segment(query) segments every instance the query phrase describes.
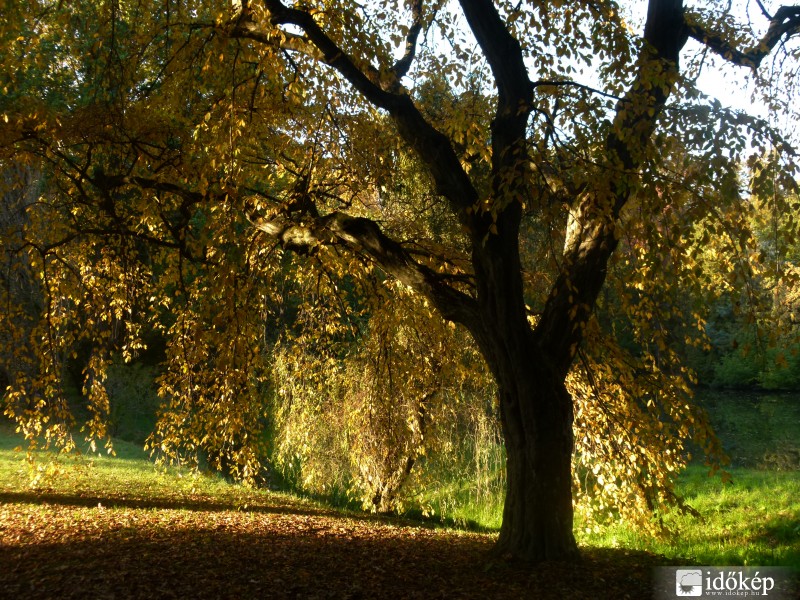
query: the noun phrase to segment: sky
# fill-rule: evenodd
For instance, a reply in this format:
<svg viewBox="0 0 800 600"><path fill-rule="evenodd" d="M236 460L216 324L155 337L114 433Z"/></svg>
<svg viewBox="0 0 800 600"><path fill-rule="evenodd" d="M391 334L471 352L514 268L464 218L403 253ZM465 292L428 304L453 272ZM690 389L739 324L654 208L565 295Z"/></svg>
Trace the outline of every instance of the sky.
<svg viewBox="0 0 800 600"><path fill-rule="evenodd" d="M753 78L747 68L734 66L709 52L704 67L696 83L698 89L709 96L717 98L723 106L746 111L767 120L777 118L769 113L767 106L762 102L753 100ZM698 1L686 0L685 4L688 10L710 7L716 10L723 10L730 6L731 13L738 23L751 23L756 34L760 36L766 32L769 24L755 0L702 0ZM623 10L630 14L631 22L638 31L643 29L648 2L644 0L619 0ZM701 44L690 39L684 51L684 57L697 53L701 48ZM761 0L764 7L772 14L784 2L769 0Z"/></svg>

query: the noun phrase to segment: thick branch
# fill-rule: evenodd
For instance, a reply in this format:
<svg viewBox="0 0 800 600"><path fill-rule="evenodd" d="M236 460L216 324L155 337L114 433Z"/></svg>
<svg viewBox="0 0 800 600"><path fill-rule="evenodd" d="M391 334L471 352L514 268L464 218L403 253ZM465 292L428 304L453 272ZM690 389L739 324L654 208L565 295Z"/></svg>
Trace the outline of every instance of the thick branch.
<svg viewBox="0 0 800 600"><path fill-rule="evenodd" d="M477 295L489 333L477 328L470 328L489 364L513 364L513 357L522 352L529 335L519 245L519 230L522 214L522 199L529 195L527 131L533 88L525 66L522 48L518 40L510 33L493 0L460 0L463 13L492 71L498 93L497 104L491 127L491 192L484 210L478 211L471 238L473 267L477 284Z"/></svg>
<svg viewBox="0 0 800 600"><path fill-rule="evenodd" d="M665 105L678 74L679 53L688 39L684 22L682 0L650 0L644 38L646 42L639 57L639 68L635 80L619 103L611 132L605 143L604 178L582 193L573 205L565 246L562 270L555 283L535 333L556 368L566 373L583 337L583 326L589 318L605 280L608 261L617 246L616 222L635 185L636 170L643 160L658 117Z"/></svg>
<svg viewBox="0 0 800 600"><path fill-rule="evenodd" d="M492 125L492 186L494 198L524 197L526 155L526 130L531 109L532 88L520 43L510 32L492 0L459 0L465 17L492 70L498 91L498 103ZM521 211L506 211L497 224L500 235L508 239L509 243L517 243L518 227Z"/></svg>
<svg viewBox="0 0 800 600"><path fill-rule="evenodd" d="M387 111L396 123L401 136L418 154L428 167L436 185L437 192L447 198L462 223L468 227L472 227L472 219L468 210L477 203L478 194L463 168L448 138L431 125L423 116L408 95L400 91L388 81L383 86L375 69L367 68L368 72L358 66L354 60L328 36L308 12L288 7L279 0L264 0L269 11L271 25L293 25L301 28L307 39L321 54L321 60L335 69L359 92L373 105ZM239 24L228 33L233 37L247 38L263 43L274 43L273 34L259 24L249 20Z"/></svg>
<svg viewBox="0 0 800 600"><path fill-rule="evenodd" d="M492 70L497 86L502 109L516 111L530 103L531 86L519 41L510 33L492 0L461 0L460 4L471 29L475 36Z"/></svg>
<svg viewBox="0 0 800 600"><path fill-rule="evenodd" d="M271 26L292 25L301 28L311 44L321 52L322 60L340 72L351 84L358 91L376 106L389 110L394 101L395 95L384 90L379 83L365 73L322 29L310 13L303 10L288 7L279 0L265 0L264 4L269 11ZM267 40L272 43L273 34L254 21L249 20L232 31L231 36L248 38L263 42ZM373 72L373 78L377 75Z"/></svg>
<svg viewBox="0 0 800 600"><path fill-rule="evenodd" d="M471 327L476 327L478 323L477 305L474 299L444 282L443 278L428 267L415 261L401 245L384 234L377 223L369 219L350 216L337 211L320 218L298 223L283 215L266 219L253 216L252 221L257 228L279 241L285 249L301 253L313 253L320 245L335 244L343 245L353 252L368 258L389 275L407 285L431 301L444 318Z"/></svg>
<svg viewBox="0 0 800 600"><path fill-rule="evenodd" d="M800 33L800 6L781 6L770 19L770 24L768 29L757 45L749 49L740 49L735 47L719 33L708 30L700 24L687 22L688 32L691 37L702 43L726 60L736 65L745 66L757 69L765 57L767 57L778 44ZM768 16L762 5L762 11Z"/></svg>
<svg viewBox="0 0 800 600"><path fill-rule="evenodd" d="M756 0L756 2L759 8L762 13L768 20L772 20L773 17L770 15L766 8L761 0Z"/></svg>

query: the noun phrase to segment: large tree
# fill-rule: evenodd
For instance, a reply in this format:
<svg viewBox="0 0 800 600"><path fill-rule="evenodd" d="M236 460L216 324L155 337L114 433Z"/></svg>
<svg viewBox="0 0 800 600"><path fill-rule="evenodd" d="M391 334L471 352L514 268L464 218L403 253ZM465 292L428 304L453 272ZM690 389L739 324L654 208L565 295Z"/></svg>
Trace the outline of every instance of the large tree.
<svg viewBox="0 0 800 600"><path fill-rule="evenodd" d="M630 222L646 222L673 208L675 229L690 231L693 222L716 212L708 201L691 208L678 190L693 186L699 196L737 187L735 170L748 151L742 138L765 133L757 121L723 111L696 92L681 71L682 52L694 40L689 74L694 78L708 51L743 69L756 70L773 51L780 51L782 70L792 76L797 49L789 41L800 29L800 6L770 9L757 1L763 33L708 4L694 8L679 0L649 0L642 34L636 33L616 2L494 2L490 0L379 2L364 5L341 0L290 3L279 0L220 2L110 0L106 3L4 2L2 141L7 160L34 156L50 170L50 200L28 211L50 239L29 243L47 286L57 286L56 264L73 264L59 251L77 240L100 235L107 246L93 246L91 260L72 257L96 275L73 268L84 289L47 311L50 328L74 305L113 309L107 318L90 321L90 334L110 338L122 322L133 328L131 291L166 272L156 253L169 250L181 277L160 284L175 295L163 304L180 310L182 297L205 294L213 330L226 330L233 341L252 335L258 309L244 323L233 317L252 289L247 278L279 273L280 267L260 267L275 242L319 265L359 274L373 267L415 292L444 319L461 325L471 334L497 384L507 459L507 494L497 551L533 561L574 558L572 475L574 406L565 382L585 338L612 259ZM194 342L168 348L169 359L190 362L183 375L195 401L221 389L207 410L219 413L252 385L247 372L253 353L237 341L224 350L205 344L208 328L179 312L164 328L189 333ZM87 369L87 394L101 377L103 359L95 358ZM192 265L214 265L214 276L201 286ZM17 413L29 416L47 408L33 403ZM51 329L41 343L61 348ZM677 147L684 164L666 158Z"/></svg>

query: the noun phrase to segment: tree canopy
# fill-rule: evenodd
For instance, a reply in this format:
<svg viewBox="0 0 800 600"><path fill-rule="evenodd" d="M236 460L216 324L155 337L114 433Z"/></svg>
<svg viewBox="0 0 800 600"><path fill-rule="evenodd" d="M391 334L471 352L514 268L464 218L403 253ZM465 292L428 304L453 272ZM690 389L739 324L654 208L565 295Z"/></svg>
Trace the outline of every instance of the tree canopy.
<svg viewBox="0 0 800 600"><path fill-rule="evenodd" d="M379 501L424 445L426 420L465 390L494 394L507 454L507 496L497 551L532 560L574 557L573 506L651 515L672 502L670 478L687 460L686 440L692 438L713 455L718 449L702 413L686 399L694 375L681 363L682 349L704 345L709 292L743 289L756 278L790 275L760 248L751 217L759 197L788 236L797 233L796 170L790 132L721 105L695 89L697 75L724 62L744 72L775 115L795 115L800 7L757 4L745 17L712 1L649 0L642 28L619 2L378 1L361 5L346 0L203 2L182 0L4 1L0 32L0 158L4 170L2 318L8 347L6 411L32 440L40 436L69 445L73 414L64 392L64 372L79 359L89 437L103 440L109 407L104 374L115 353L130 360L165 339L160 392L164 402L152 448L174 458L200 457L240 478L253 479L262 465L267 389L289 399L277 416L290 424L301 396L346 398L363 429L384 432L353 445L362 458L393 455L391 467L366 465ZM389 423L406 421L402 434Z"/></svg>

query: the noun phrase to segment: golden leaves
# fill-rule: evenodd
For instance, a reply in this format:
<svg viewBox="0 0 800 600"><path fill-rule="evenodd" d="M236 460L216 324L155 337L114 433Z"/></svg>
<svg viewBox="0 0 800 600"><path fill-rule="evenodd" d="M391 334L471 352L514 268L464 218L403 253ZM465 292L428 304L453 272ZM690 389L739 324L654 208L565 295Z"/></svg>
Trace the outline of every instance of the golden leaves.
<svg viewBox="0 0 800 600"><path fill-rule="evenodd" d="M576 510L596 526L619 519L634 522L655 534L663 533L658 517L675 506L682 508L684 503L672 492L675 478L690 460L686 447L690 439L702 448L712 460L724 461L720 446L711 430L704 412L692 404L689 374L680 365L679 357L660 348L661 355L656 362L646 355L636 356L602 335L593 320L586 336L592 354L583 353L579 364L567 381L576 403L575 494Z"/></svg>
<svg viewBox="0 0 800 600"><path fill-rule="evenodd" d="M276 465L302 482L304 488L312 491L346 493L369 509L382 512L403 506L420 488L426 477L425 465L443 450L454 431L456 415L466 407L455 408L459 398L473 386L485 385L481 390L491 397L489 382L478 383L475 367L475 350L464 340L464 332L454 330L423 306L423 301L398 282L390 284L394 302L390 304L384 290L362 299L369 308L360 318L364 324L351 340L330 346L321 343L319 332L274 349L274 378L281 383L273 400ZM488 398L478 395L468 400L482 407ZM461 356L451 350L455 347L462 349Z"/></svg>

